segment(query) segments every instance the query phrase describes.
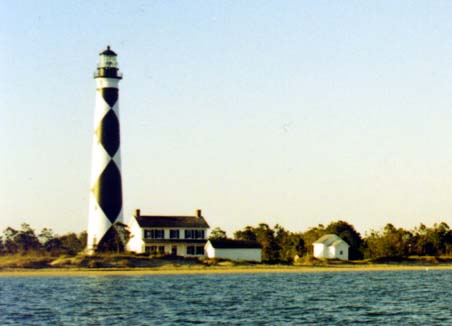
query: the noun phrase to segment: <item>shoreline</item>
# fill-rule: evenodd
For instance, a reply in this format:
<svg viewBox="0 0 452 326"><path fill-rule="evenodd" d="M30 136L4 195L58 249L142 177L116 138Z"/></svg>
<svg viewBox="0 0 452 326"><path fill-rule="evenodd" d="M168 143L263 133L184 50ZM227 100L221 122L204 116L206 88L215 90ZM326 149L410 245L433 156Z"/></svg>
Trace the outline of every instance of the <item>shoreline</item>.
<svg viewBox="0 0 452 326"><path fill-rule="evenodd" d="M269 265L263 266L247 266L225 267L202 267L198 268L182 267L144 268L101 268L97 269L83 268L54 268L32 269L4 269L0 270L0 277L55 277L108 276L133 276L156 275L186 275L219 274L234 274L289 273L314 273L337 272L370 272L393 271L419 271L452 270L452 265L437 265L433 266L419 265L389 265L357 265L353 266L347 265L321 266L273 266Z"/></svg>

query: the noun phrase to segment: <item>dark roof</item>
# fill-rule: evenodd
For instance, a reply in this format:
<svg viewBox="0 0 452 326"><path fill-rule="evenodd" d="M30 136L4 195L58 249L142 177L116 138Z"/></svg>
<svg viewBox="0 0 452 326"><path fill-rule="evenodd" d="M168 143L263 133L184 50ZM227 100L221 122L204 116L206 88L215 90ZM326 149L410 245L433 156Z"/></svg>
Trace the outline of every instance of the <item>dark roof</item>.
<svg viewBox="0 0 452 326"><path fill-rule="evenodd" d="M213 240L214 239L210 240L209 241L214 248L231 248L235 249L244 248L261 248L261 244L256 241L235 240L229 239L219 239Z"/></svg>
<svg viewBox="0 0 452 326"><path fill-rule="evenodd" d="M209 228L208 224L203 217L193 216L148 216L140 215L135 217L140 227L172 227L195 228Z"/></svg>
<svg viewBox="0 0 452 326"><path fill-rule="evenodd" d="M100 55L106 55L113 56L117 56L117 54L109 48L111 47L109 46L107 46L107 49L101 52Z"/></svg>

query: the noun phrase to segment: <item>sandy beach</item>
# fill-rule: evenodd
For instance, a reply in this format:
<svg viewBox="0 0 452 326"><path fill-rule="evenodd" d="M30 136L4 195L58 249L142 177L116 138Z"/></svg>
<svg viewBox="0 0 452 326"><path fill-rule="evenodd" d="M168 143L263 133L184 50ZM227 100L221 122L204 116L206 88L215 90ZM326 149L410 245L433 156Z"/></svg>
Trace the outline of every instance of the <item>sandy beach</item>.
<svg viewBox="0 0 452 326"><path fill-rule="evenodd" d="M116 275L125 276L158 275L173 275L196 274L220 274L243 273L313 273L336 272L364 272L387 271L415 271L452 270L452 265L425 266L403 265L364 265L352 266L348 265L325 266L275 266L267 265L265 266L248 266L226 267L182 267L160 268L143 268L121 269L79 269L65 268L25 269L6 269L0 270L0 277L53 277L60 276L64 277L93 276L112 276Z"/></svg>

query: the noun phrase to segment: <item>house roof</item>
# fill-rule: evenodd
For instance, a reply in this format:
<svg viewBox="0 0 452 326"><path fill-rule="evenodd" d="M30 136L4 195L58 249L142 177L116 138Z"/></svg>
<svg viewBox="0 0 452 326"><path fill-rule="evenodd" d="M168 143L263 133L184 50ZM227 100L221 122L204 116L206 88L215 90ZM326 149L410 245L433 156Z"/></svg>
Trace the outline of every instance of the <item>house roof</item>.
<svg viewBox="0 0 452 326"><path fill-rule="evenodd" d="M214 239L210 240L209 241L214 248L223 249L236 249L253 248L260 249L261 245L256 241L235 240L229 239L217 239L213 240Z"/></svg>
<svg viewBox="0 0 452 326"><path fill-rule="evenodd" d="M322 244L328 247L331 246L337 246L342 243L344 243L348 246L349 246L348 243L338 236L334 234L326 234L318 239L312 244Z"/></svg>
<svg viewBox="0 0 452 326"><path fill-rule="evenodd" d="M168 227L191 228L209 228L209 226L205 219L201 216L174 216L152 215L138 215L140 216L134 216L140 227L155 227L159 228Z"/></svg>

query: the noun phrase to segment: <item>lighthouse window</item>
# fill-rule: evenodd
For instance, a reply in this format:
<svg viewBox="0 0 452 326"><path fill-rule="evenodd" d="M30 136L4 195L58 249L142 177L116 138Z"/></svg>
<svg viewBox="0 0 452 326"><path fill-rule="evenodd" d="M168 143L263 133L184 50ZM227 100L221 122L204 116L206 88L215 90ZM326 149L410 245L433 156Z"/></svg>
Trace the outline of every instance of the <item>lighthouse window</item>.
<svg viewBox="0 0 452 326"><path fill-rule="evenodd" d="M163 239L164 237L164 230L154 229L150 229L152 230L145 230L144 234L145 238L154 239Z"/></svg>

